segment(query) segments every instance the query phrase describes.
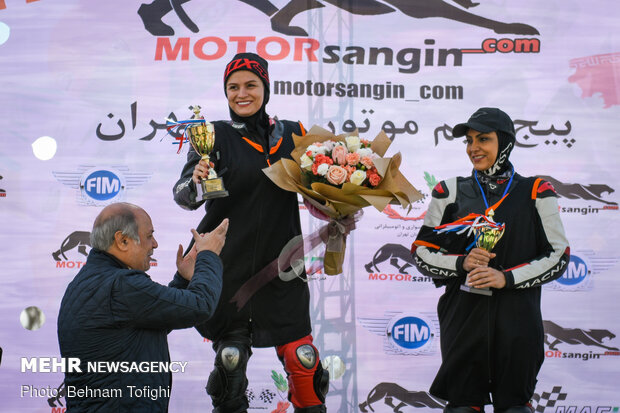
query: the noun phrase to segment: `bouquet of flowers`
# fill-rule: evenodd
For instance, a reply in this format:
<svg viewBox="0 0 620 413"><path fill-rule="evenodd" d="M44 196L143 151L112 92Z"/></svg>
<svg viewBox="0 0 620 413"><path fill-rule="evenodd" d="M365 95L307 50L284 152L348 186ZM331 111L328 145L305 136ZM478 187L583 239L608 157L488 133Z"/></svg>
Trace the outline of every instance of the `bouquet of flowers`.
<svg viewBox="0 0 620 413"><path fill-rule="evenodd" d="M344 141L327 140L322 142L315 142L308 146L300 159L302 169L307 182L311 183L316 182L328 183L340 187L345 183L374 188L382 181L373 160L380 157L370 148L370 142L357 136L347 136Z"/></svg>
<svg viewBox="0 0 620 413"><path fill-rule="evenodd" d="M401 157L400 152L390 158L383 158L391 142L383 131L372 141L359 138L356 134L336 136L322 128L315 126L304 136L293 135L295 147L291 154L293 159L282 159L262 171L282 189L300 193L313 216L320 216L330 220L329 238L324 259L325 274L332 275L341 273L344 259L346 234L354 227L354 217L358 211L367 206L373 206L382 212L388 204L398 204L405 207L422 198L421 194L399 171Z"/></svg>

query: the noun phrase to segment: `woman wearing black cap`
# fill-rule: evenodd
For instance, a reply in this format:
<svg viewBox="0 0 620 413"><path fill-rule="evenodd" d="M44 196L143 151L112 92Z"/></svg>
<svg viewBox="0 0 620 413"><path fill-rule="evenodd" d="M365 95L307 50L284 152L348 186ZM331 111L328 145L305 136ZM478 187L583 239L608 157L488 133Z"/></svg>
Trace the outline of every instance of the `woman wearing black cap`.
<svg viewBox="0 0 620 413"><path fill-rule="evenodd" d="M447 287L438 304L442 363L429 392L449 402L444 412L453 413L474 413L482 411L485 404L493 404L495 411L505 413L531 413L529 402L535 390L536 378L544 358L542 317L540 312L541 284L561 277L569 262L569 247L559 215L555 191L549 183L535 177L524 177L517 174L508 159L516 141L513 122L507 114L496 108L480 108L464 123L454 126L454 137L466 136L468 156L473 165L472 176L451 178L436 185L423 225L412 248L416 265L420 272L434 279L435 285ZM492 252L473 247L474 235L454 232L441 232L439 226L452 223L472 213L490 217L497 223L505 223L505 230Z"/></svg>
<svg viewBox="0 0 620 413"><path fill-rule="evenodd" d="M254 293L245 306L238 310L231 299L244 283L275 260L289 241L301 234L297 194L280 189L261 171L283 157L289 158L294 146L291 134L304 135L302 123L270 118L265 109L269 96L269 79L266 61L254 53L243 53L235 56L225 69L224 82L231 120L213 122L215 129L215 147L211 156L216 171L223 181L229 196L209 200L205 203L206 214L197 229L200 233L212 231L224 217L230 220L226 243L220 255L224 265L223 287L219 304L212 318L196 328L205 337L214 341L215 365L206 386L216 413L230 413L245 412L248 407L246 369L252 347L275 347L289 379L289 397L297 412L313 413L327 411L324 404L328 386L328 372L322 368L317 350L312 343L309 309L309 288L302 278L284 281L277 277ZM209 166L191 149L180 178L173 188L175 201L184 209L196 209L204 202L196 197L196 184L207 175Z"/></svg>

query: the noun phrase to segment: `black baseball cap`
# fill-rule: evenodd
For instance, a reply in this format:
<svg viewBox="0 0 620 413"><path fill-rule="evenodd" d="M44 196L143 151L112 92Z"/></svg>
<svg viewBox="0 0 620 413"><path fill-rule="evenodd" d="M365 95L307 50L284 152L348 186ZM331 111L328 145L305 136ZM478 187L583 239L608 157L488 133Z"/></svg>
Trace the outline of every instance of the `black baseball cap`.
<svg viewBox="0 0 620 413"><path fill-rule="evenodd" d="M478 109L469 119L466 123L462 123L458 124L453 128L452 133L454 137L458 137L466 135L468 129L473 129L480 132L502 131L508 134L514 139L516 134L512 119L504 112L497 108L484 107Z"/></svg>

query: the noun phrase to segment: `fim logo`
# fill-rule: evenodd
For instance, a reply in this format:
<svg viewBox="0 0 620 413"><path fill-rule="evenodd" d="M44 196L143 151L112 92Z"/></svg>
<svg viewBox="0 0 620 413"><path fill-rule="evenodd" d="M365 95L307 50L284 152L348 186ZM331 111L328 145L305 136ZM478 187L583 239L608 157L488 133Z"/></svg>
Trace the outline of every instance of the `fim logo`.
<svg viewBox="0 0 620 413"><path fill-rule="evenodd" d="M597 257L594 251L590 250L577 251L577 254L571 254L570 261L566 270L560 278L550 283L544 285L543 288L550 290L563 291L590 291L593 287L593 275L609 270L618 262L618 258L614 257Z"/></svg>
<svg viewBox="0 0 620 413"><path fill-rule="evenodd" d="M358 320L363 327L375 334L384 337L384 351L387 354L402 355L431 355L436 353L436 340L439 336L439 324L436 314L432 313L417 313L386 312L384 318L358 318Z"/></svg>
<svg viewBox="0 0 620 413"><path fill-rule="evenodd" d="M124 201L126 190L135 188L143 184L150 179L152 173L140 173L130 172L129 168L122 166L117 166L110 168L104 168L88 166L79 166L77 172L52 172L57 180L65 185L77 190L77 201L79 205L102 206L115 202Z"/></svg>
<svg viewBox="0 0 620 413"><path fill-rule="evenodd" d="M374 412L375 411L371 405L376 402L383 399L385 404L392 408L394 412L401 412L401 408L406 406L417 407L424 407L438 409L443 409L446 405L445 401L431 395L427 392L423 391L410 391L395 383L387 382L382 382L375 386L368 394L365 401L359 404L360 411L365 413L368 412L367 408ZM398 404L393 403L395 399Z"/></svg>

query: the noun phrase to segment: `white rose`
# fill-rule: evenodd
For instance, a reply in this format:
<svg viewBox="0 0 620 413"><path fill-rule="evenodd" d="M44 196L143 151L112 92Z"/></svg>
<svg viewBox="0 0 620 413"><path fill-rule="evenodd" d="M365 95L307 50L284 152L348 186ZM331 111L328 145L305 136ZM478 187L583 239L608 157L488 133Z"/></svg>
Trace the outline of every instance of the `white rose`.
<svg viewBox="0 0 620 413"><path fill-rule="evenodd" d="M355 152L360 148L361 144L360 138L357 136L349 136L345 138L345 139L347 147L350 152Z"/></svg>
<svg viewBox="0 0 620 413"><path fill-rule="evenodd" d="M309 145L306 150L306 152L309 151L311 151L313 156L315 156L318 152L319 154L319 147L315 145Z"/></svg>
<svg viewBox="0 0 620 413"><path fill-rule="evenodd" d="M321 163L317 168L317 173L322 176L324 176L327 174L329 167L330 166L326 163Z"/></svg>
<svg viewBox="0 0 620 413"><path fill-rule="evenodd" d="M300 165L302 169L311 170L311 169L313 162L311 158L309 157L304 153L301 157L300 159L301 165Z"/></svg>
<svg viewBox="0 0 620 413"><path fill-rule="evenodd" d="M373 153L371 148L360 148L356 151L360 156L360 158L366 156L371 156L372 152Z"/></svg>
<svg viewBox="0 0 620 413"><path fill-rule="evenodd" d="M366 172L361 170L357 170L351 174L350 178L350 182L353 184L357 185L361 185L364 181L366 178Z"/></svg>

